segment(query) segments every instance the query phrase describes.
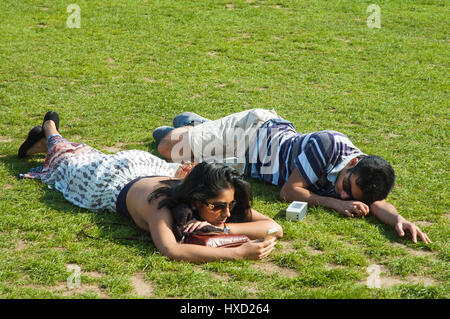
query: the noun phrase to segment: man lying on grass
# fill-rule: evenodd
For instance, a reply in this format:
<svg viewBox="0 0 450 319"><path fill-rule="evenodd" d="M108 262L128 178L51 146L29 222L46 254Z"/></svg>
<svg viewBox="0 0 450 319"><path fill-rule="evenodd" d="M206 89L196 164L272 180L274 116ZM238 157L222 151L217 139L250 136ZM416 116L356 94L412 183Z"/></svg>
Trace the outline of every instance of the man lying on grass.
<svg viewBox="0 0 450 319"><path fill-rule="evenodd" d="M76 205L93 211L106 210L119 213L133 220L137 226L150 233L156 248L164 255L172 259L196 262L203 262L221 259L263 259L273 250L276 243L275 239L282 237L282 228L273 220L249 207L252 199L250 185L232 168L224 165L203 163L197 165L191 170L188 165L171 164L147 152L138 150L129 150L111 154L105 154L82 143L72 143L64 139L59 133L59 115L55 112L47 112L42 126L35 126L29 133L18 154L21 158L37 153L47 153L44 165L33 169L20 177L40 179L60 191L67 200ZM223 229L226 233L245 235L252 240L248 241L237 247L211 247L185 243L183 237L204 226L217 231ZM257 240L264 237L269 229L279 229L272 239L265 241Z"/></svg>
<svg viewBox="0 0 450 319"><path fill-rule="evenodd" d="M394 186L395 178L394 170L387 161L377 156L368 156L355 147L347 137L339 132L328 130L306 134L298 133L292 123L279 117L274 110L252 109L227 116L218 120L212 121L191 112L184 112L173 119L173 127L163 126L153 130L153 136L158 144L158 150L163 157L176 162L191 160L196 161L219 161L231 156L245 164L245 175L276 185L281 187L280 198L287 201L306 201L310 205L317 205L336 210L349 217L362 217L371 212L381 221L394 227L402 238L409 231L415 244L418 236L424 243L431 243L430 239L414 224L403 218L397 211L395 207L386 201L387 196Z"/></svg>

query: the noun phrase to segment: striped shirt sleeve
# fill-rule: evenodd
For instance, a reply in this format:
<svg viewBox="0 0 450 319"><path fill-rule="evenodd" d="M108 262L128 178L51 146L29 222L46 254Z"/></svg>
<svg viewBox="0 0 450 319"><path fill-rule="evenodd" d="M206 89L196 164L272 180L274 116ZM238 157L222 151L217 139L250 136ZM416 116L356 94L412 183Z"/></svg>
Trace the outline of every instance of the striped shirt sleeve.
<svg viewBox="0 0 450 319"><path fill-rule="evenodd" d="M315 184L326 171L333 157L335 151L334 148L334 144L333 135L325 131L308 134L303 140L301 149L303 149L295 159L295 165L308 186Z"/></svg>

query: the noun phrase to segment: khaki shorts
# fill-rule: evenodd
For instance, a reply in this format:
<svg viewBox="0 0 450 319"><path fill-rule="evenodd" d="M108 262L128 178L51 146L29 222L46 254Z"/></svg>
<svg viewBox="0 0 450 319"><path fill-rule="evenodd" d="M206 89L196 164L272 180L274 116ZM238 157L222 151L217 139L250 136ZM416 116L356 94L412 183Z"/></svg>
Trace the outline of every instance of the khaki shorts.
<svg viewBox="0 0 450 319"><path fill-rule="evenodd" d="M245 154L256 139L257 130L261 127L264 122L279 117L273 109L271 111L262 109L253 109L229 115L214 121L210 121L191 128L188 131L190 147L194 157L194 162L210 161L221 162L225 159L230 158L234 158L240 163L245 163Z"/></svg>

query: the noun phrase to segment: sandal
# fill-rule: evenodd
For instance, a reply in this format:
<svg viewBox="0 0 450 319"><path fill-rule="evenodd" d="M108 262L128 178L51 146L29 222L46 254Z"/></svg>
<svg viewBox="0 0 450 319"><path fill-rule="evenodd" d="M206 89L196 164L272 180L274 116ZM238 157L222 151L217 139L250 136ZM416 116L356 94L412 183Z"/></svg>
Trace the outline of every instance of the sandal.
<svg viewBox="0 0 450 319"><path fill-rule="evenodd" d="M29 132L27 138L24 142L20 147L18 153L18 157L21 158L27 157L26 152L37 142L42 139L44 135L44 131L41 126L37 125L36 124Z"/></svg>
<svg viewBox="0 0 450 319"><path fill-rule="evenodd" d="M42 126L43 127L45 122L48 120L51 120L55 123L56 127L56 128L59 132L59 116L57 112L53 111L49 111L45 114Z"/></svg>

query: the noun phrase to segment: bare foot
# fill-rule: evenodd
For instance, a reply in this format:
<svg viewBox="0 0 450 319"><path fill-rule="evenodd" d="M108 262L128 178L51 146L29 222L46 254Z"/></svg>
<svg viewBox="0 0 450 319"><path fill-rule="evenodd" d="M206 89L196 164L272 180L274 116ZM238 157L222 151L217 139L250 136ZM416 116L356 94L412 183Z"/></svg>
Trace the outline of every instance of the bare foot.
<svg viewBox="0 0 450 319"><path fill-rule="evenodd" d="M47 137L53 134L59 134L58 130L57 130L55 122L52 120L48 120L43 123L43 129L45 133L46 138Z"/></svg>
<svg viewBox="0 0 450 319"><path fill-rule="evenodd" d="M46 138L42 138L34 144L31 148L27 150L26 155L28 156L33 154L42 153L46 153L48 149L47 148Z"/></svg>

